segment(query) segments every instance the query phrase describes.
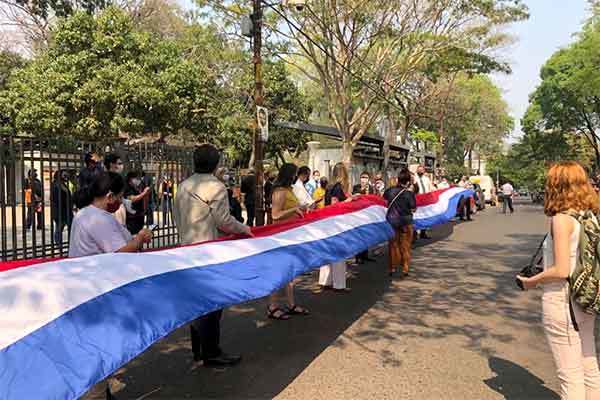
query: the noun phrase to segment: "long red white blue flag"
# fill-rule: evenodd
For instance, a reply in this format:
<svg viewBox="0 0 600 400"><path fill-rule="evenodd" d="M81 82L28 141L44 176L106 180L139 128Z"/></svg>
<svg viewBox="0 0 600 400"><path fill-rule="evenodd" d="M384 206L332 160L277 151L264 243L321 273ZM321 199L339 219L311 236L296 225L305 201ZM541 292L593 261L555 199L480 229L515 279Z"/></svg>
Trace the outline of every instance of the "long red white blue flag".
<svg viewBox="0 0 600 400"><path fill-rule="evenodd" d="M134 254L117 253L70 259L52 260L34 260L0 263L0 399L75 399L157 341L179 327L206 313L266 296L301 274L323 265L348 258L367 248L386 241L394 234L386 219L385 203L376 196L365 196L357 201L338 204L310 214L303 219L254 229L255 238L225 240ZM473 194L458 187L418 196L415 227L422 229L446 222L455 215L460 198Z"/></svg>

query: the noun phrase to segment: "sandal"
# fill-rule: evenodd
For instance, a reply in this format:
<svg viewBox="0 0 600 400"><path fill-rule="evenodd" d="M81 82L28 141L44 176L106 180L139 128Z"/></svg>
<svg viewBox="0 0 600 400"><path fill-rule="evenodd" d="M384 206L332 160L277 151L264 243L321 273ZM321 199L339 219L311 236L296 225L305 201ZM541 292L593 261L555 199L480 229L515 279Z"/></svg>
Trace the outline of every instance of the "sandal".
<svg viewBox="0 0 600 400"><path fill-rule="evenodd" d="M301 315L305 316L310 315L310 312L308 310L297 305L293 305L295 306L288 307L287 310L287 314L292 315Z"/></svg>
<svg viewBox="0 0 600 400"><path fill-rule="evenodd" d="M289 313L278 307L273 308L273 309L269 307L268 309L268 313L267 315L269 319L278 320L288 320L291 318L290 317Z"/></svg>

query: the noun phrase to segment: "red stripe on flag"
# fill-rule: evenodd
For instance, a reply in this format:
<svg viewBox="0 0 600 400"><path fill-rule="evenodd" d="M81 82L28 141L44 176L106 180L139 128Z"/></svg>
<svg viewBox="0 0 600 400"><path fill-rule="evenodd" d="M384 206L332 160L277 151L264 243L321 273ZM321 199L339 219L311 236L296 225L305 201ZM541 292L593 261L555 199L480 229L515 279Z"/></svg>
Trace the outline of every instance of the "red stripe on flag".
<svg viewBox="0 0 600 400"><path fill-rule="evenodd" d="M376 205L382 206L386 206L386 202L381 197L373 195L364 195L353 201L340 203L307 213L304 217L276 224L252 228L252 231L255 237L264 237L269 236L327 218L350 213ZM18 260L14 261L0 262L0 272L61 260L65 258L40 258L38 259ZM206 243L241 239L245 236L237 235L229 235L213 241L199 243L187 245L180 245L156 249L146 250L146 252L155 252L175 248L195 246Z"/></svg>
<svg viewBox="0 0 600 400"><path fill-rule="evenodd" d="M453 188L454 187L448 188L422 194L416 194L416 201L417 207L422 207L434 204L438 202L441 194Z"/></svg>

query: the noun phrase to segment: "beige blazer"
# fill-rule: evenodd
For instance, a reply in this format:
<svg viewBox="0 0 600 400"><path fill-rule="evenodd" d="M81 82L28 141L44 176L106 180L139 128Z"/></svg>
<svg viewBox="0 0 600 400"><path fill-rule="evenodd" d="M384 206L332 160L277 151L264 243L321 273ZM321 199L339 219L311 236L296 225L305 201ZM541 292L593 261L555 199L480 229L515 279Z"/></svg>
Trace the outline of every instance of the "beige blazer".
<svg viewBox="0 0 600 400"><path fill-rule="evenodd" d="M224 184L211 174L194 174L179 185L177 193L175 197L173 213L181 244L190 244L217 239L221 233L234 234L244 233L246 227L232 217L230 212L227 189Z"/></svg>

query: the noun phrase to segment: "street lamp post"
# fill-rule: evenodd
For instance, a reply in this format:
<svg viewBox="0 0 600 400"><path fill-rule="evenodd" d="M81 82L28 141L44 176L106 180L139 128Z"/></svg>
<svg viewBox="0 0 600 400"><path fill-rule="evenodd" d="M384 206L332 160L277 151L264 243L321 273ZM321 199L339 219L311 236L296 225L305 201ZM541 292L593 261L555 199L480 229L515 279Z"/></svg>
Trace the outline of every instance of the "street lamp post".
<svg viewBox="0 0 600 400"><path fill-rule="evenodd" d="M262 58L261 54L262 42L262 21L263 17L262 0L253 0L253 13L252 17L253 27L253 58L255 82L254 97L255 107L262 107L264 103L262 71ZM264 158L264 145L261 135L258 118L258 112L255 112L255 120L253 136L254 156L254 171L256 180L255 209L256 225L260 226L264 225L265 218L264 201L264 170L263 166Z"/></svg>

